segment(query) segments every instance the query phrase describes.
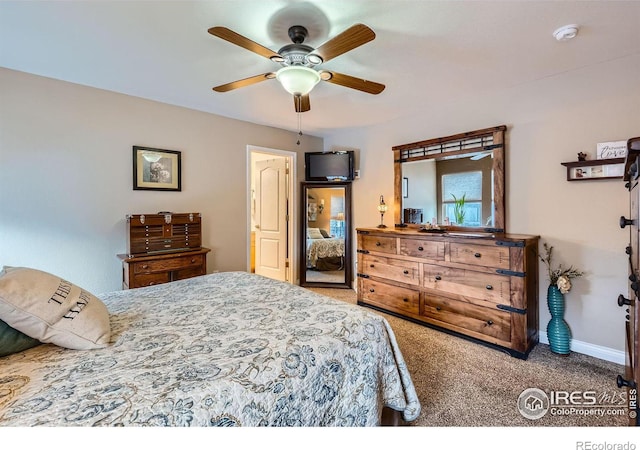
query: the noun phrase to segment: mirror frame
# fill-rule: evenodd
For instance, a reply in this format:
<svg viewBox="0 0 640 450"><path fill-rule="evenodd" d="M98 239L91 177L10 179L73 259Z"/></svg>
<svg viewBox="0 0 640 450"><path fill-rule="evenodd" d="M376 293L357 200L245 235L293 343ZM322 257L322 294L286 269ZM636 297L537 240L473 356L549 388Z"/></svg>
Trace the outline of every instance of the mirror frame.
<svg viewBox="0 0 640 450"><path fill-rule="evenodd" d="M505 137L506 125L489 128L406 144L392 147L394 154L394 224L403 226L420 228L423 224L402 224L402 163L416 161L432 159L436 160L445 156L464 155L486 151L493 150L493 167L494 222L492 227L467 227L439 224L440 227L453 230L475 230L482 229L493 232L506 232L505 175L505 154L506 146Z"/></svg>
<svg viewBox="0 0 640 450"><path fill-rule="evenodd" d="M352 257L351 206L352 197L351 186L351 182L341 182L301 182L300 202L300 241L299 270L300 286L309 287L340 288L352 289L352 264L353 266ZM306 252L307 244L306 239L308 222L307 217L308 197L307 193L309 189L326 188L334 188L337 187L344 187L344 212L345 218L344 222L345 236L345 253L344 258L345 278L344 283L310 282L306 280L306 273L307 269L306 264Z"/></svg>

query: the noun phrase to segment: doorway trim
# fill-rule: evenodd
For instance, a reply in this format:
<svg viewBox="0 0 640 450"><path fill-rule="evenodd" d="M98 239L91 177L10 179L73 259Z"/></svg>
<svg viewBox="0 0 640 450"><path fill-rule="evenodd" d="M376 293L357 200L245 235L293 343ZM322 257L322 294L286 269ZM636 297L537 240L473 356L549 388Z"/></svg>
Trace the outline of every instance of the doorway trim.
<svg viewBox="0 0 640 450"><path fill-rule="evenodd" d="M297 232L295 208L297 200L295 186L297 178L296 168L297 166L297 153L288 151L263 147L252 145L247 145L247 215L246 238L247 245L246 264L247 271L250 272L251 268L251 243L252 221L252 196L253 160L252 155L257 154L273 156L287 159L289 171L285 181L287 185L286 189L288 201L287 212L289 219L287 222L287 245L288 251L287 257L289 264L286 270L287 276L287 282L291 284L297 284L296 274L294 269L298 264Z"/></svg>

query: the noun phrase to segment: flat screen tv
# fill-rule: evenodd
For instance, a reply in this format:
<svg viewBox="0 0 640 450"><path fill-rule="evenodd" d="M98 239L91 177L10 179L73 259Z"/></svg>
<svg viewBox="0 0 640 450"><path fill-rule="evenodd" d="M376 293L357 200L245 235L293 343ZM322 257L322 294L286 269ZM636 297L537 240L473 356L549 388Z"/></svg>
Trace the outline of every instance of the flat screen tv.
<svg viewBox="0 0 640 450"><path fill-rule="evenodd" d="M341 151L339 152L315 152L305 153L305 177L306 181L350 181L354 180L354 151Z"/></svg>

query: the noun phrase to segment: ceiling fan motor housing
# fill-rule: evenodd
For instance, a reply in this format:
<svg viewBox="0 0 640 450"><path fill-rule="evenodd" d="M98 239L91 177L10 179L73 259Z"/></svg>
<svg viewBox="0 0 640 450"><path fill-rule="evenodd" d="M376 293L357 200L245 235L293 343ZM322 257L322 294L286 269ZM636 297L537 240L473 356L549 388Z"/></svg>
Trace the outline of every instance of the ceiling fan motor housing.
<svg viewBox="0 0 640 450"><path fill-rule="evenodd" d="M284 46L277 52L282 56L283 61L279 62L284 66L299 65L308 67L312 67L321 63L323 59L316 55L309 56L315 49L303 43L308 35L308 31L304 26L296 25L289 28L288 34L293 43Z"/></svg>
<svg viewBox="0 0 640 450"><path fill-rule="evenodd" d="M299 25L295 25L290 27L288 31L288 35L292 42L296 44L300 44L304 42L304 41L308 35L308 30L304 27Z"/></svg>

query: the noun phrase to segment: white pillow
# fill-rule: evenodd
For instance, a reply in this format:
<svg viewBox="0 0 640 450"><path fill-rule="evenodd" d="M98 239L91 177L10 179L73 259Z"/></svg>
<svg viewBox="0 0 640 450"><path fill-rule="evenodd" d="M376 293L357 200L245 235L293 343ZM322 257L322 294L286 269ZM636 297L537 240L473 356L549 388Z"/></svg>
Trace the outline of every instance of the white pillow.
<svg viewBox="0 0 640 450"><path fill-rule="evenodd" d="M13 328L41 342L51 343L67 348L83 350L107 347L111 332L108 311L104 303L92 294L67 281L49 273L29 268L5 266L0 273L0 318Z"/></svg>
<svg viewBox="0 0 640 450"><path fill-rule="evenodd" d="M321 233L319 229L320 228L308 228L307 230L307 234L309 239L323 239L324 237Z"/></svg>

